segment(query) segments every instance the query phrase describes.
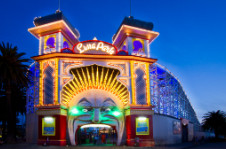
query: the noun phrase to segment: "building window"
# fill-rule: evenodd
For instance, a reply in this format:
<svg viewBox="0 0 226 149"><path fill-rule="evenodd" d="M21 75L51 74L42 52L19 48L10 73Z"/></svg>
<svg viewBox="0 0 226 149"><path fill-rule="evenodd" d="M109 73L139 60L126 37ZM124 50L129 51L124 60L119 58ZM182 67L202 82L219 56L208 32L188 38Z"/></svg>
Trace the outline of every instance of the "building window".
<svg viewBox="0 0 226 149"><path fill-rule="evenodd" d="M147 104L146 99L146 80L144 78L145 73L144 72L141 68L137 68L139 69L136 69L135 74L136 72L136 81L135 79L136 85L136 104L145 105Z"/></svg>
<svg viewBox="0 0 226 149"><path fill-rule="evenodd" d="M44 74L45 78L44 79L44 104L53 104L53 93L54 87L53 89L54 83L53 70L54 69L49 66L45 69Z"/></svg>

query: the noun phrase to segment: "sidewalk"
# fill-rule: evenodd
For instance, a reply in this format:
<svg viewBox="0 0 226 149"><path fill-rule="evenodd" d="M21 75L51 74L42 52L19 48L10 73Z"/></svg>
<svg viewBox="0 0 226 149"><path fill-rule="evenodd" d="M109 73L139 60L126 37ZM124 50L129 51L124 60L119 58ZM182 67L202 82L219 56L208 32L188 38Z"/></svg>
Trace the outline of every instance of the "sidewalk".
<svg viewBox="0 0 226 149"><path fill-rule="evenodd" d="M28 144L24 143L18 144L6 144L0 145L0 148L3 149L187 149L192 148L196 146L203 145L201 144L196 144L192 143L188 142L190 143L184 143L172 145L159 146L151 147L138 147L120 146L105 146L101 147L97 146L42 146L35 144Z"/></svg>
<svg viewBox="0 0 226 149"><path fill-rule="evenodd" d="M193 142L188 142L186 143L174 144L172 145L158 146L153 147L153 149L187 149L203 145L204 144L206 143L200 143L196 144Z"/></svg>

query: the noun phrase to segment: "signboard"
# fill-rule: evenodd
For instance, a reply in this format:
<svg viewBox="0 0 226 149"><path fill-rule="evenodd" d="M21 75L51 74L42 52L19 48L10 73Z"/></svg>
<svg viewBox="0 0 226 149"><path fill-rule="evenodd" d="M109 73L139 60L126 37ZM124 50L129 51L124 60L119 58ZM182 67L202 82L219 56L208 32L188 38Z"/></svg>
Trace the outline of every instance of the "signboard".
<svg viewBox="0 0 226 149"><path fill-rule="evenodd" d="M173 121L173 134L180 134L181 132L181 122L179 121Z"/></svg>
<svg viewBox="0 0 226 149"><path fill-rule="evenodd" d="M108 55L116 54L117 50L117 48L113 45L109 43L103 41L95 40L89 40L81 42L75 44L73 47L73 49L74 53L89 54L110 54Z"/></svg>
<svg viewBox="0 0 226 149"><path fill-rule="evenodd" d="M46 117L42 118L42 136L55 136L55 118L53 117Z"/></svg>
<svg viewBox="0 0 226 149"><path fill-rule="evenodd" d="M136 118L136 135L149 135L149 118L143 117L140 117Z"/></svg>

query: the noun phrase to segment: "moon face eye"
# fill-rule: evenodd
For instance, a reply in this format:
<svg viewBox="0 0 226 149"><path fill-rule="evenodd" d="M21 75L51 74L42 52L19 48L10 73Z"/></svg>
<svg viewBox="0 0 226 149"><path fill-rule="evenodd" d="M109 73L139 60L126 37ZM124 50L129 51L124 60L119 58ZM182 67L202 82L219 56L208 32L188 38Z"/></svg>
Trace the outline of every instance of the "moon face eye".
<svg viewBox="0 0 226 149"><path fill-rule="evenodd" d="M88 112L88 109L84 109L81 111L85 112Z"/></svg>
<svg viewBox="0 0 226 149"><path fill-rule="evenodd" d="M106 112L110 112L112 110L110 108L106 108L105 110Z"/></svg>
<svg viewBox="0 0 226 149"><path fill-rule="evenodd" d="M112 111L112 109L108 107L102 107L101 110L103 112L108 112Z"/></svg>

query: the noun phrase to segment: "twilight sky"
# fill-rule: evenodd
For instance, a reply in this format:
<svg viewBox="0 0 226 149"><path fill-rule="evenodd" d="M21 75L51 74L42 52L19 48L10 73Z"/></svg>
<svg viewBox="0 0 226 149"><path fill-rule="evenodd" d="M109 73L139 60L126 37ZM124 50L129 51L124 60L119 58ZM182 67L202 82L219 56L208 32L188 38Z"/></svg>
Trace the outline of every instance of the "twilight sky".
<svg viewBox="0 0 226 149"><path fill-rule="evenodd" d="M223 110L226 111L226 44L226 0L220 0L215 1L211 0L132 0L132 16L137 19L154 23L154 30L160 33L159 37L151 44L151 53L153 58L157 58L159 63L169 69L181 82L197 114L200 121L203 114L209 111ZM129 15L129 0L61 0L61 9L63 13L75 28L79 30L81 36L80 41L93 39L94 35L98 39L111 43L113 35L117 30L124 17ZM27 53L27 57L38 55L38 40L29 33L27 29L34 26L32 21L35 17L48 15L54 13L58 8L58 0L2 0L0 6L0 41L12 43L14 46L18 46L19 52L23 52Z"/></svg>

